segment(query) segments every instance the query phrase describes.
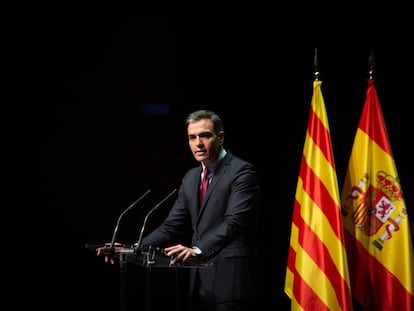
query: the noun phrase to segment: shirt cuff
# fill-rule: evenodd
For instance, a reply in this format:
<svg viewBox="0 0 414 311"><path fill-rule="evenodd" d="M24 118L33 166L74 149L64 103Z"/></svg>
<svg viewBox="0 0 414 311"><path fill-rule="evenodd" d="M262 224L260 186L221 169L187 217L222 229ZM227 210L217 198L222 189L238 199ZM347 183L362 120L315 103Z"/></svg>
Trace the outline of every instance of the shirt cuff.
<svg viewBox="0 0 414 311"><path fill-rule="evenodd" d="M202 253L202 252L198 247L194 246L192 248L196 254L197 255L201 255Z"/></svg>

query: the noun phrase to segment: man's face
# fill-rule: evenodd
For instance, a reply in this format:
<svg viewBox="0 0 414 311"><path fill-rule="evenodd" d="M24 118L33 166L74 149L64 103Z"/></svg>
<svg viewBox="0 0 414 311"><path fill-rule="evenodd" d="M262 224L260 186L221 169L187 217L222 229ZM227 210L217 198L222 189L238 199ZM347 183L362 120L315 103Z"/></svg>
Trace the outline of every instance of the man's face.
<svg viewBox="0 0 414 311"><path fill-rule="evenodd" d="M207 166L211 163L218 158L221 146L223 142L224 135L217 136L213 129L213 124L211 120L207 119L204 119L188 124L187 130L189 145L194 157L197 161L202 162Z"/></svg>

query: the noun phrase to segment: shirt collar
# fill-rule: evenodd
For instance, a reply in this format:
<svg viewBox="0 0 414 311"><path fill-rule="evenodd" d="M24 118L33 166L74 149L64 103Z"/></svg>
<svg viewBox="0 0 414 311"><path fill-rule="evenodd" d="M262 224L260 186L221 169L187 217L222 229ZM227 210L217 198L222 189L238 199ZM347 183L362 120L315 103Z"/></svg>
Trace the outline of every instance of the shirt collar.
<svg viewBox="0 0 414 311"><path fill-rule="evenodd" d="M223 147L220 151L218 158L208 166L208 169L210 174L214 174L216 170L217 167L224 158L226 156L227 152ZM202 167L204 171L204 169L205 165L202 162Z"/></svg>

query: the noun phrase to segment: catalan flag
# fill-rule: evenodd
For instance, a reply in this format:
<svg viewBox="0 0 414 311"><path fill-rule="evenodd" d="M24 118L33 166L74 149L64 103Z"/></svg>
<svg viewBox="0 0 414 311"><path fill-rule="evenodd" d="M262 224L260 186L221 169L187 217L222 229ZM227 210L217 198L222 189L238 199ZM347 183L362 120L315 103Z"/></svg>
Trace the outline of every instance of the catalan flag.
<svg viewBox="0 0 414 311"><path fill-rule="evenodd" d="M352 298L350 286L343 228L340 205L340 199L327 115L321 88L322 81L316 80L313 83L313 95L297 185L293 213L285 283L285 292L291 300L291 310L352 310Z"/></svg>
<svg viewBox="0 0 414 311"><path fill-rule="evenodd" d="M341 195L341 205L349 266L353 295L366 311L376 310L380 311L414 311L413 299L414 287L414 259L410 228L410 223L399 178L379 100L373 78L368 81L365 101L351 153L346 176Z"/></svg>

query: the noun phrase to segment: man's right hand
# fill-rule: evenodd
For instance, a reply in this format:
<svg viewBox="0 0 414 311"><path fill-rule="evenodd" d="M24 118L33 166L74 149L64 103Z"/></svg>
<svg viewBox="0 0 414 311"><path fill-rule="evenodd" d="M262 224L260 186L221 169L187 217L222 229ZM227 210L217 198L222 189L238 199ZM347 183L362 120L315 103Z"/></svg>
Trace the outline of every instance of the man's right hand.
<svg viewBox="0 0 414 311"><path fill-rule="evenodd" d="M113 248L114 248L113 253L112 255L110 251L111 245L111 243L105 243L105 245L101 247L96 248L96 252L97 256L104 256L104 259L106 263L116 264L115 263L115 259L113 255L114 254L116 253L117 249L121 249L122 247L123 246L119 243L114 243Z"/></svg>

